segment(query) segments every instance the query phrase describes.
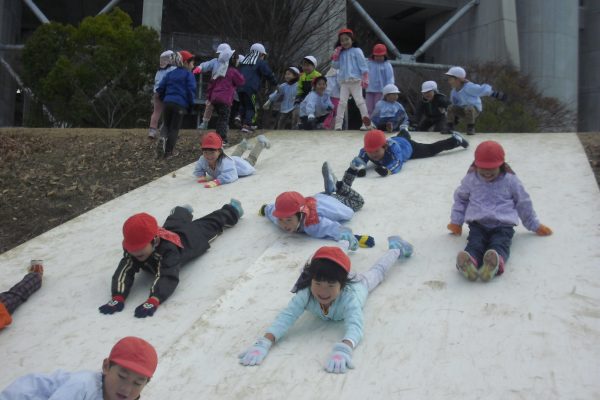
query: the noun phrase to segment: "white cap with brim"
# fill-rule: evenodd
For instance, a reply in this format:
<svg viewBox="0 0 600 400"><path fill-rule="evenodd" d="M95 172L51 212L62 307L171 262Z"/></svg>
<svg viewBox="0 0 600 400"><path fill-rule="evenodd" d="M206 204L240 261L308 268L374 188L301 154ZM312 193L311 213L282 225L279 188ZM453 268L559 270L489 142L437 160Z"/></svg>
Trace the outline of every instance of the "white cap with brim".
<svg viewBox="0 0 600 400"><path fill-rule="evenodd" d="M300 73L299 69L293 66L289 67L288 70L289 70L296 74L296 75L300 75Z"/></svg>
<svg viewBox="0 0 600 400"><path fill-rule="evenodd" d="M431 91L437 91L438 87L437 88L437 83L434 81L426 81L422 83L421 93L425 93Z"/></svg>
<svg viewBox="0 0 600 400"><path fill-rule="evenodd" d="M304 57L304 60L307 60L312 63L315 67L316 69L317 65L317 60L314 56L310 55Z"/></svg>
<svg viewBox="0 0 600 400"><path fill-rule="evenodd" d="M227 50L230 51L232 50L229 44L225 43L220 43L217 48L216 53L220 53Z"/></svg>
<svg viewBox="0 0 600 400"><path fill-rule="evenodd" d="M466 77L466 72L463 68L458 66L454 66L449 69L445 74L445 75L454 77L460 79L465 79Z"/></svg>
<svg viewBox="0 0 600 400"><path fill-rule="evenodd" d="M260 43L254 43L250 48L251 51L255 51L259 53L260 54L267 54L265 47Z"/></svg>
<svg viewBox="0 0 600 400"><path fill-rule="evenodd" d="M168 58L173 56L173 52L172 50L169 50L165 51L160 54L160 58Z"/></svg>
<svg viewBox="0 0 600 400"><path fill-rule="evenodd" d="M393 84L389 84L383 87L382 94L384 97L389 94L399 94L400 92L399 88L395 85Z"/></svg>

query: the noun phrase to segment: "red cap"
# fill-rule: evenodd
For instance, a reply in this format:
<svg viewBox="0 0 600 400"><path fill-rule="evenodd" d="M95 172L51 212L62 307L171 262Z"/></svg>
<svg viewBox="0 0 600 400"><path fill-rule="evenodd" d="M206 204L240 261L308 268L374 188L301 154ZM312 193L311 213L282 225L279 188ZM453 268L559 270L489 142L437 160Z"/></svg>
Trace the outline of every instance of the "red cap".
<svg viewBox="0 0 600 400"><path fill-rule="evenodd" d="M373 48L372 54L375 56L385 56L387 53L387 49L385 45L383 44L376 44Z"/></svg>
<svg viewBox="0 0 600 400"><path fill-rule="evenodd" d="M152 345L146 341L137 337L130 336L121 339L114 345L108 357L109 361L145 377L150 378L152 377L157 367L158 359L156 351Z"/></svg>
<svg viewBox="0 0 600 400"><path fill-rule="evenodd" d="M195 56L187 50L180 50L179 53L181 57L183 62L186 62Z"/></svg>
<svg viewBox="0 0 600 400"><path fill-rule="evenodd" d="M493 141L484 141L478 145L475 151L475 166L480 168L491 169L496 168L500 166L504 163L505 154L504 150L501 145L497 142Z"/></svg>
<svg viewBox="0 0 600 400"><path fill-rule="evenodd" d="M277 218L284 218L289 217L299 212L303 212L305 209L305 199L300 193L293 191L281 193L276 199L275 204L275 208L272 214Z"/></svg>
<svg viewBox="0 0 600 400"><path fill-rule="evenodd" d="M313 260L318 259L326 259L330 260L334 262L343 268L346 272L350 272L351 266L351 262L349 258L345 252L341 248L334 246L326 246L318 249L315 253L312 258Z"/></svg>
<svg viewBox="0 0 600 400"><path fill-rule="evenodd" d="M123 243L123 248L130 253L141 249L148 244L157 236L159 228L156 219L152 216L146 213L139 213L128 218L123 225L123 234L124 238Z"/></svg>
<svg viewBox="0 0 600 400"><path fill-rule="evenodd" d="M215 132L208 132L203 138L201 144L201 148L206 149L221 149L223 145L223 141L221 137Z"/></svg>
<svg viewBox="0 0 600 400"><path fill-rule="evenodd" d="M367 152L372 152L382 147L387 143L387 139L383 131L379 130L371 130L366 133L364 137L364 150Z"/></svg>
<svg viewBox="0 0 600 400"><path fill-rule="evenodd" d="M342 28L344 29L340 29L338 33L338 37L343 34L347 34L351 36L352 37L354 37L354 34L352 30L347 28Z"/></svg>

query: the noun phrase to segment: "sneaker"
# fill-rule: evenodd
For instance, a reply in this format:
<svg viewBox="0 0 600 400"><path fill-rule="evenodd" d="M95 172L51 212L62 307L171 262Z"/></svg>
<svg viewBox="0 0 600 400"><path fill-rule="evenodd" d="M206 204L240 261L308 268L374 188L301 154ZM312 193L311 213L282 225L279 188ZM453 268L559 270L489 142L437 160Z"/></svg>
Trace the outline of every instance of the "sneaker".
<svg viewBox="0 0 600 400"><path fill-rule="evenodd" d="M467 251L462 251L458 253L456 261L456 267L468 280L472 281L476 281L478 277L477 262Z"/></svg>
<svg viewBox="0 0 600 400"><path fill-rule="evenodd" d="M156 147L156 152L157 158L164 158L166 154L166 138L164 137L160 137L157 142Z"/></svg>
<svg viewBox="0 0 600 400"><path fill-rule="evenodd" d="M32 261L32 264L27 268L28 273L35 273L41 275L43 275L44 271L44 269L43 265L40 260L34 260L38 262L36 262Z"/></svg>
<svg viewBox="0 0 600 400"><path fill-rule="evenodd" d="M235 210L238 216L238 218L241 218L243 216L244 212L240 201L232 198L229 203Z"/></svg>
<svg viewBox="0 0 600 400"><path fill-rule="evenodd" d="M467 135L474 135L475 133L474 125L468 123L466 131Z"/></svg>
<svg viewBox="0 0 600 400"><path fill-rule="evenodd" d="M400 257L408 258L412 255L413 251L413 246L408 242L404 240L399 236L389 236L388 239L388 249L396 249L400 250Z"/></svg>
<svg viewBox="0 0 600 400"><path fill-rule="evenodd" d="M408 130L404 128L400 130L396 136L399 137L405 138L407 140L411 140L411 136Z"/></svg>
<svg viewBox="0 0 600 400"><path fill-rule="evenodd" d="M264 148L268 149L271 147L271 143L266 136L265 136L261 134L256 137L257 142L261 144Z"/></svg>
<svg viewBox="0 0 600 400"><path fill-rule="evenodd" d="M251 127L248 125L246 125L244 124L241 129L241 132L244 133L251 133L252 131Z"/></svg>
<svg viewBox="0 0 600 400"><path fill-rule="evenodd" d="M359 129L361 131L368 131L370 128L366 126L365 125L364 123Z"/></svg>
<svg viewBox="0 0 600 400"><path fill-rule="evenodd" d="M176 157L177 157L181 154L180 153L178 150L174 150L174 151L165 154L165 159L170 159Z"/></svg>
<svg viewBox="0 0 600 400"><path fill-rule="evenodd" d="M461 135L458 132L454 131L453 130L452 135L458 145L466 149L467 148L469 147L469 142Z"/></svg>
<svg viewBox="0 0 600 400"><path fill-rule="evenodd" d="M362 119L363 125L365 126L366 130L373 129L370 118L367 116L363 116Z"/></svg>
<svg viewBox="0 0 600 400"><path fill-rule="evenodd" d="M203 121L198 127L198 129L202 130L206 130L208 129L208 125L209 121L203 120Z"/></svg>
<svg viewBox="0 0 600 400"><path fill-rule="evenodd" d="M158 130L155 128L149 128L148 134L148 138L152 140L156 139L156 137L158 134Z"/></svg>
<svg viewBox="0 0 600 400"><path fill-rule="evenodd" d="M322 173L324 182L325 193L329 195L335 192L337 179L330 167L327 161L323 163L322 169Z"/></svg>
<svg viewBox="0 0 600 400"><path fill-rule="evenodd" d="M241 117L239 115L234 118L234 126L238 128L240 128L242 125Z"/></svg>
<svg viewBox="0 0 600 400"><path fill-rule="evenodd" d="M333 130L338 131L342 131L342 128L341 127L337 127Z"/></svg>
<svg viewBox="0 0 600 400"><path fill-rule="evenodd" d="M350 168L356 171L365 170L366 168L366 164L364 160L357 156L355 157L354 157L350 164Z"/></svg>
<svg viewBox="0 0 600 400"><path fill-rule="evenodd" d="M486 282L491 280L497 273L501 262L501 257L495 250L489 249L484 254L483 261L483 265L479 272L480 279Z"/></svg>

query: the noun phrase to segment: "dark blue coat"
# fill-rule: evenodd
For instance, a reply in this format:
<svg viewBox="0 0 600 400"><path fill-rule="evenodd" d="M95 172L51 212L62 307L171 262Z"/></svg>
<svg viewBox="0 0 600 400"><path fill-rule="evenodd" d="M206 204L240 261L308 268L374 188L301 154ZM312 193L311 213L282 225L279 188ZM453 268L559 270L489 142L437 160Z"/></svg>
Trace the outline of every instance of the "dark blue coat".
<svg viewBox="0 0 600 400"><path fill-rule="evenodd" d="M277 82L268 64L263 60L257 60L256 64L252 65L242 64L239 66L239 70L245 78L245 84L238 89L238 92L242 92L250 94L254 94L258 92L263 78L269 80L273 85L277 85Z"/></svg>
<svg viewBox="0 0 600 400"><path fill-rule="evenodd" d="M196 88L196 82L192 73L183 67L178 67L165 75L158 86L157 92L161 100L166 103L175 103L186 109L190 108L194 103Z"/></svg>

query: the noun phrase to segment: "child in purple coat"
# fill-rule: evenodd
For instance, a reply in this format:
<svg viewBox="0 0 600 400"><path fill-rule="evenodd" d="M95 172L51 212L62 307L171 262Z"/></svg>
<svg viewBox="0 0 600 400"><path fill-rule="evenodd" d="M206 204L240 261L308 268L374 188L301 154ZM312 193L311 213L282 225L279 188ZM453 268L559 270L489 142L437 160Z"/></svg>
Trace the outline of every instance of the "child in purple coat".
<svg viewBox="0 0 600 400"><path fill-rule="evenodd" d="M466 248L457 255L456 268L469 280L474 281L479 277L484 281L488 281L496 275L501 275L504 271L504 263L508 258L514 230L520 218L526 228L541 236L552 235L552 229L540 223L533 208L531 199L518 178L504 160L505 153L501 145L494 141L484 141L475 150L475 160L461 184L454 193L454 202L451 213L451 222L447 227L454 235L461 235L463 222L467 222L469 229Z"/></svg>

